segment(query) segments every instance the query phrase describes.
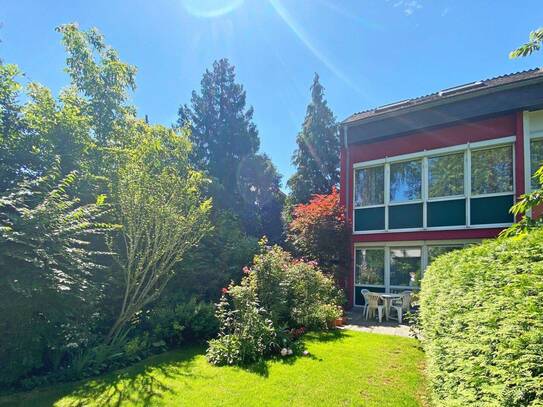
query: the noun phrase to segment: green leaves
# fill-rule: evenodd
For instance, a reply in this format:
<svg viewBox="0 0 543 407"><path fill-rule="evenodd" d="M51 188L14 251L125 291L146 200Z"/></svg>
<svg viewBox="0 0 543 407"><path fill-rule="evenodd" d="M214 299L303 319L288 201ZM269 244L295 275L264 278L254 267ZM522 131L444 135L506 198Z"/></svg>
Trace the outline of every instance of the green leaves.
<svg viewBox="0 0 543 407"><path fill-rule="evenodd" d="M512 59L520 57L525 57L531 55L532 53L540 50L543 39L543 27L538 29L531 32L529 37L529 41L518 48L510 52L509 57Z"/></svg>
<svg viewBox="0 0 543 407"><path fill-rule="evenodd" d="M537 230L510 238L500 238L438 257L427 270L422 282L421 307L422 341L428 359L427 369L435 404L442 406L472 405L529 406L540 405L543 401L541 382L543 378L542 362L543 348L543 245L543 230Z"/></svg>

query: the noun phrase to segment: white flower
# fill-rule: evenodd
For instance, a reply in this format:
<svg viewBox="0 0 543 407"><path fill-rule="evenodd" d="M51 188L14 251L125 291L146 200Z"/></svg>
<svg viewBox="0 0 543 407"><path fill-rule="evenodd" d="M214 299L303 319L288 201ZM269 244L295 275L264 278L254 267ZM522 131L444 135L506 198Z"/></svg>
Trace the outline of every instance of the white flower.
<svg viewBox="0 0 543 407"><path fill-rule="evenodd" d="M283 356L283 357L287 355L288 354L288 350L286 348L282 348L280 354L281 352L281 356Z"/></svg>
<svg viewBox="0 0 543 407"><path fill-rule="evenodd" d="M309 355L309 351L305 350L304 349L303 354L304 356L308 356Z"/></svg>
<svg viewBox="0 0 543 407"><path fill-rule="evenodd" d="M288 351L288 355L292 355L293 354L293 350L289 348Z"/></svg>

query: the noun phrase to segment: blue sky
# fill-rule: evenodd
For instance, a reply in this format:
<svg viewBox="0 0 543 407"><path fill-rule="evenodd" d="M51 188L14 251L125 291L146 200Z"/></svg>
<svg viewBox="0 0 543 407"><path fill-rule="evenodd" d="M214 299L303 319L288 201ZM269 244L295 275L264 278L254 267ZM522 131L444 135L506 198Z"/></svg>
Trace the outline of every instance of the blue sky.
<svg viewBox="0 0 543 407"><path fill-rule="evenodd" d="M339 120L351 113L403 99L422 95L458 84L543 65L543 52L522 60L508 60L508 52L526 40L530 31L543 25L543 8L541 1L473 0L219 0L54 0L0 0L0 55L6 62L17 63L31 80L37 81L57 91L68 83L63 71L65 56L54 28L62 23L78 22L83 29L95 26L101 30L109 44L118 49L123 60L138 66L137 87L132 100L141 116L147 113L151 122L169 125L175 121L179 105L188 101L192 90L198 89L202 73L216 59L227 56L237 68L238 80L246 87L248 103L255 107L254 119L260 131L261 150L269 154L286 181L293 171L290 161L309 97L309 88L314 72L319 72L330 105Z"/></svg>

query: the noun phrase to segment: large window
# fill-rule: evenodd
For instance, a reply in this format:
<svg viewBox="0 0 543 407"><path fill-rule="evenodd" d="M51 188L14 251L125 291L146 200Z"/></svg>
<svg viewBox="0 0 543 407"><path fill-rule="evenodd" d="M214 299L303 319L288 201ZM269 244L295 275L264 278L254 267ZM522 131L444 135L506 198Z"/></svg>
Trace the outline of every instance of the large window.
<svg viewBox="0 0 543 407"><path fill-rule="evenodd" d="M360 207L384 204L384 166L377 166L358 170L356 176L355 201L355 206Z"/></svg>
<svg viewBox="0 0 543 407"><path fill-rule="evenodd" d="M355 305L363 305L362 289L378 292L400 292L404 290L418 290L424 269L439 256L454 250L460 249L466 245L477 242L473 241L453 241L429 242L425 245L421 242L387 243L382 246L375 246L371 244L355 247L354 283L355 287Z"/></svg>
<svg viewBox="0 0 543 407"><path fill-rule="evenodd" d="M356 250L356 265L355 284L360 285L373 286L375 285L380 286L384 286L385 282L384 271L385 253L383 248L370 248L366 249L360 249Z"/></svg>
<svg viewBox="0 0 543 407"><path fill-rule="evenodd" d="M460 153L450 154L441 156L431 157L428 158L428 198L435 198L464 195L464 152Z"/></svg>
<svg viewBox="0 0 543 407"><path fill-rule="evenodd" d="M532 190L538 189L540 186L539 180L536 178L534 178L535 173L543 164L543 139L532 139L530 142L530 164L531 186Z"/></svg>
<svg viewBox="0 0 543 407"><path fill-rule="evenodd" d="M513 148L514 136L502 139L482 142L374 161L367 167L355 165L354 212L354 232L371 233L378 231L386 231L460 228L491 225L495 227L506 226L514 220L508 210L514 202L514 179ZM532 151L533 167L543 162L543 139L532 141Z"/></svg>
<svg viewBox="0 0 543 407"><path fill-rule="evenodd" d="M409 248L391 248L390 253L390 286L403 286L416 287L420 279L421 269L421 248L413 247Z"/></svg>
<svg viewBox="0 0 543 407"><path fill-rule="evenodd" d="M512 145L472 151L471 156L471 172L472 196L509 192L513 192L513 168Z"/></svg>
<svg viewBox="0 0 543 407"><path fill-rule="evenodd" d="M417 200L421 200L422 188L422 180L421 176L422 172L422 161L419 160L395 163L390 165L390 202L401 202Z"/></svg>

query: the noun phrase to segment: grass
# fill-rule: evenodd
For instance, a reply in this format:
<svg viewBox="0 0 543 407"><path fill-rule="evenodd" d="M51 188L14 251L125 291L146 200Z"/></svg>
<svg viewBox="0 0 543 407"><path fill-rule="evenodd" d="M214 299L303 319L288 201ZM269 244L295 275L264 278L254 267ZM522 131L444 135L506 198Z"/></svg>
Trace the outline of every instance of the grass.
<svg viewBox="0 0 543 407"><path fill-rule="evenodd" d="M233 367L215 367L207 363L202 347L192 347L155 356L131 367L90 380L15 394L0 399L0 405L62 406L125 405L145 406L149 405L204 406L282 406L286 405L303 406L419 406L423 404L424 382L422 375L423 354L415 339L350 331L336 331L331 333L310 334L305 337L305 345L311 356L298 356L274 359L245 368Z"/></svg>

